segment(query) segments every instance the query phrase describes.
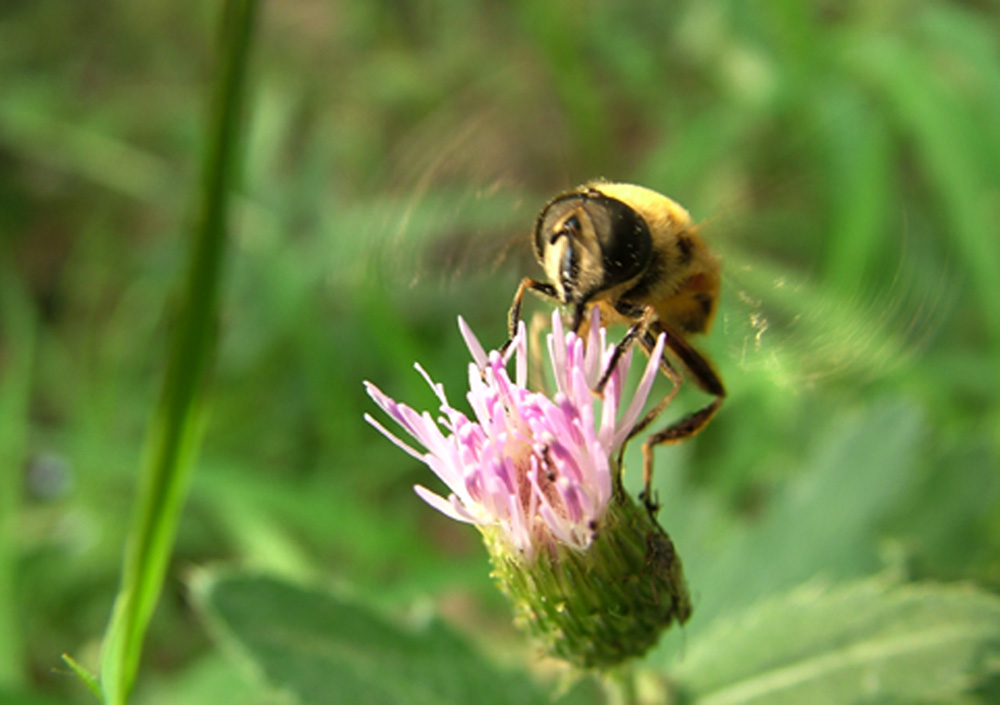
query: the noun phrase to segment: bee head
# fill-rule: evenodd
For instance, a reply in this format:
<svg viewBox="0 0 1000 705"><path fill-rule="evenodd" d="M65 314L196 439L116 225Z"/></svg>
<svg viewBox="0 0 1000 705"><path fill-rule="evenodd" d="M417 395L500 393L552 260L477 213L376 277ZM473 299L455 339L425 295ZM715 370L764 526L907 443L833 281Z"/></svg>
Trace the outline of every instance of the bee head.
<svg viewBox="0 0 1000 705"><path fill-rule="evenodd" d="M534 234L535 254L563 304L582 305L604 291L637 277L648 266L652 251L652 241L648 226L640 214L623 202L607 196L592 188L583 188L557 197L546 206L538 216Z"/></svg>

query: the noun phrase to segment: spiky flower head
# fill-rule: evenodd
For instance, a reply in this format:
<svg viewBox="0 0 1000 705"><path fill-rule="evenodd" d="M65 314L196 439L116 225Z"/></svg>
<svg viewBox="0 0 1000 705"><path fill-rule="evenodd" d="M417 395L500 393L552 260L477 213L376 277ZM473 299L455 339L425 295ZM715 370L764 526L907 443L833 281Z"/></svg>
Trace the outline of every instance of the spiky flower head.
<svg viewBox="0 0 1000 705"><path fill-rule="evenodd" d="M394 401L371 383L365 383L370 397L426 450L422 452L402 441L367 414L366 419L403 450L430 467L451 491L445 498L418 484L414 490L428 504L454 519L478 526L493 562L493 577L513 602L518 623L541 642L547 652L584 668L606 668L645 652L672 621L686 622L691 609L679 559L669 538L645 507L640 507L623 491L619 453L641 413L657 373L664 342L662 335L628 404L623 390L632 356L630 351L621 356L601 396L593 392L611 359L614 347L607 345L595 306L588 341L563 330L560 317L554 313L547 351L556 390L552 396L527 389L527 337L522 323L506 355L487 353L462 319L458 324L472 356L467 397L473 418L451 406L442 387L416 366L439 398L441 416L437 418ZM512 354L516 374L512 382L506 368Z"/></svg>

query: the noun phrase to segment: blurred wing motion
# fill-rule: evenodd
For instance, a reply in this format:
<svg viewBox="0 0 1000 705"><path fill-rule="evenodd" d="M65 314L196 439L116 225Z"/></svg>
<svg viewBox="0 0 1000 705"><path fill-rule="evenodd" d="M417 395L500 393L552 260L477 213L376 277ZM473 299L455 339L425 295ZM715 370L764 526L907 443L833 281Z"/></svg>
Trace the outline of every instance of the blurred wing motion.
<svg viewBox="0 0 1000 705"><path fill-rule="evenodd" d="M534 263L528 235L538 205L526 190L520 164L514 163L504 146L509 140L501 133L510 128L498 115L486 112L464 120L458 130L450 120L432 121L419 127L389 160L397 164L384 203L366 229L365 244L369 269L393 284L407 288L443 286L456 290L471 279L495 275L500 268L522 273Z"/></svg>
<svg viewBox="0 0 1000 705"><path fill-rule="evenodd" d="M885 238L900 246L894 272L884 277L872 277L851 289L841 288L824 280L813 264L784 265L753 250L753 241L736 243L720 234L719 251L723 260L724 279L719 314L708 347L723 365L768 375L773 384L797 389L827 380L848 379L855 383L870 381L906 363L918 353L948 315L955 292L945 269L937 273L937 287L916 286L918 263L907 254L905 234L901 226L898 232L888 231Z"/></svg>
<svg viewBox="0 0 1000 705"><path fill-rule="evenodd" d="M774 232L755 235L753 209L731 207L697 225L702 238L722 262L722 289L714 328L706 335L693 335L692 344L705 352L735 389L742 370L766 375L772 384L798 389L826 379L847 379L858 382L876 378L911 358L947 315L952 295L946 273L919 272L921 281L939 279L938 287L914 286L921 264L907 248L907 232L902 218L879 233L891 263L874 275L859 270L855 286L835 285L821 277L821 257L829 248L820 224L809 222L784 236L791 245L803 245L796 256L775 255ZM363 251L366 268L398 293L444 286L454 297L454 314L485 316L492 306L499 329L507 312L509 282L521 276L544 277L532 252L531 239L536 215L560 188L545 192L538 184L528 183L523 168L493 144L503 142L488 114L466 122L461 131L432 124L417 132L396 157L395 186L355 219L363 235L352 240ZM502 270L504 282L496 281L496 300L492 302L493 288L464 300L459 296L473 280L496 279ZM726 214L741 209L739 218Z"/></svg>

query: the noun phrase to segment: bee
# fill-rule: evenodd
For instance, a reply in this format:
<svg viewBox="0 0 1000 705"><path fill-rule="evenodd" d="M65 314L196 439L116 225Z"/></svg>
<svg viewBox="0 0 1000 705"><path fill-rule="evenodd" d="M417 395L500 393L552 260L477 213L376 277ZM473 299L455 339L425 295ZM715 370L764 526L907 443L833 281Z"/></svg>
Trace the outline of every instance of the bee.
<svg viewBox="0 0 1000 705"><path fill-rule="evenodd" d="M525 292L530 290L570 309L572 330L584 336L590 308L598 307L603 325L621 323L629 326L624 338L617 344L594 393L602 393L621 355L637 342L650 354L660 333L666 333L666 347L689 374L694 383L715 398L705 406L647 437L643 444L643 499L651 513L657 509L651 495L654 446L679 442L698 433L712 420L727 392L708 359L687 341L689 336L708 333L715 315L721 286L721 266L700 235L688 212L673 200L640 185L593 181L552 198L538 214L533 233L533 250L546 275L547 282L525 277L518 286L508 316L509 342L516 333ZM627 440L643 432L673 400L683 380L676 367L663 355L659 367L672 383L671 391L634 426Z"/></svg>

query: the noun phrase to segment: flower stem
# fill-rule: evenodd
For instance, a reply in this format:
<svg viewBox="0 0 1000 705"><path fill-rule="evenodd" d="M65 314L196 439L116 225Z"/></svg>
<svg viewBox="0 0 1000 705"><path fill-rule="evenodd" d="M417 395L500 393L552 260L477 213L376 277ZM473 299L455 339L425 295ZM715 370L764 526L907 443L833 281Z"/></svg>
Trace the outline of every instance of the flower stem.
<svg viewBox="0 0 1000 705"><path fill-rule="evenodd" d="M627 666L606 671L602 675L601 681L604 687L609 705L638 705L639 701L635 678L632 669Z"/></svg>

